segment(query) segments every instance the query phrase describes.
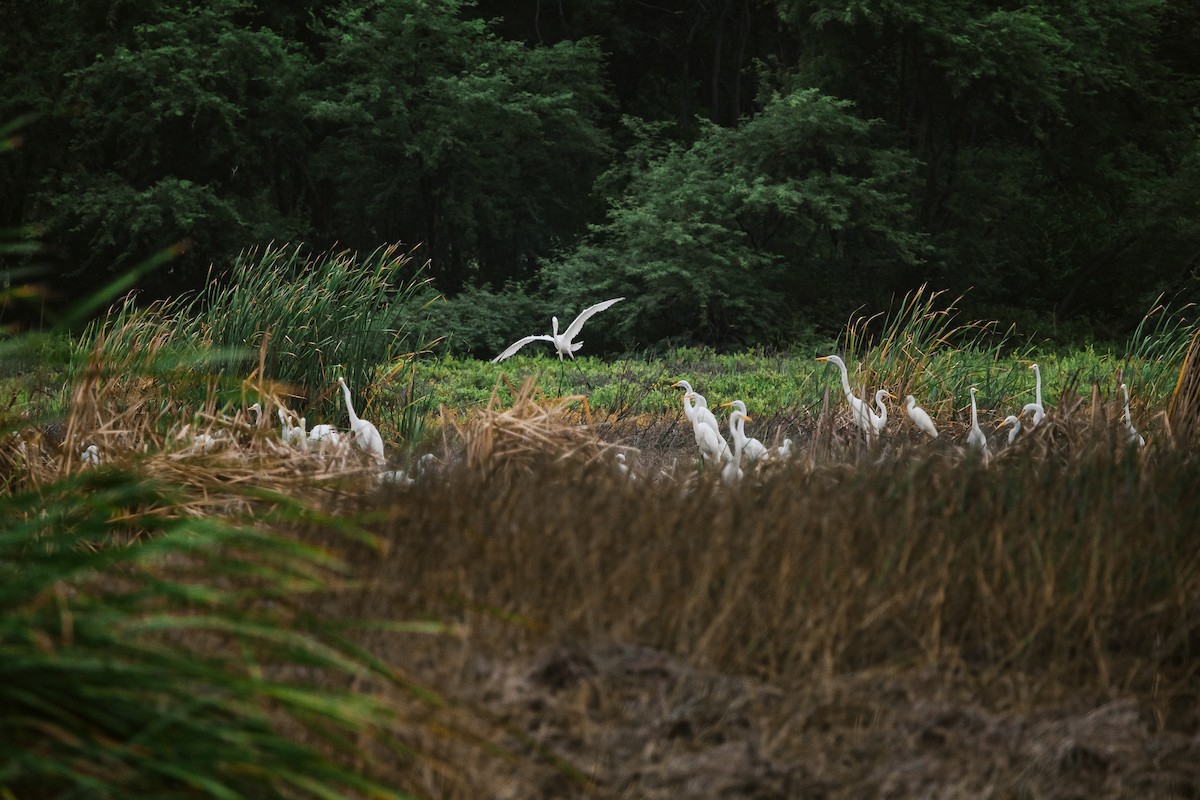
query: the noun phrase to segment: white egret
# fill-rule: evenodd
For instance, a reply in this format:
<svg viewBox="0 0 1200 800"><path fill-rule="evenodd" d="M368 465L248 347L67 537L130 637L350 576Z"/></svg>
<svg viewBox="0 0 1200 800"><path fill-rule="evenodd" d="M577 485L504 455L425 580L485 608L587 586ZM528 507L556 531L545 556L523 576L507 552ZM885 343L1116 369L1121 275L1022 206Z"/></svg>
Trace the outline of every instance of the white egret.
<svg viewBox="0 0 1200 800"><path fill-rule="evenodd" d="M89 466L100 465L101 459L98 447L94 444L90 444L81 452L80 457L83 464Z"/></svg>
<svg viewBox="0 0 1200 800"><path fill-rule="evenodd" d="M1035 373L1036 382L1034 403L1025 405L1022 410L1022 415L1028 411L1032 411L1033 415L1031 420L1030 429L1038 426L1045 419L1045 412L1042 398L1040 369L1038 364L1034 363L1030 367Z"/></svg>
<svg viewBox="0 0 1200 800"><path fill-rule="evenodd" d="M318 443L320 446L329 445L335 447L340 444L340 435L335 425L328 424L317 424L308 434L309 441Z"/></svg>
<svg viewBox="0 0 1200 800"><path fill-rule="evenodd" d="M977 391L975 387L970 387L971 405L971 424L967 439L968 445L973 449L977 450L982 454L987 455L987 441L986 437L978 423L976 401L975 396Z"/></svg>
<svg viewBox="0 0 1200 800"><path fill-rule="evenodd" d="M256 402L248 408L248 412L253 412L254 416L252 423L253 427L258 427L261 421L262 415L262 411L260 403Z"/></svg>
<svg viewBox="0 0 1200 800"><path fill-rule="evenodd" d="M617 464L617 469L623 477L631 481L637 481L637 476L626 463L626 454L623 452L618 452L615 457Z"/></svg>
<svg viewBox="0 0 1200 800"><path fill-rule="evenodd" d="M625 299L624 297L618 297L595 304L583 310L560 335L558 328L558 320L556 316L552 316L552 335L531 335L518 340L492 359L492 363L497 363L510 357L526 345L535 341L548 341L553 343L561 362L564 356L573 357L573 353L581 348L583 343L573 341L580 332L584 324L594 315Z"/></svg>
<svg viewBox="0 0 1200 800"><path fill-rule="evenodd" d="M383 442L380 433L374 424L358 417L353 407L350 391L343 378L339 375L338 382L342 389L350 421L351 432L358 447L371 455L381 464L385 462Z"/></svg>
<svg viewBox="0 0 1200 800"><path fill-rule="evenodd" d="M732 457L723 467L721 475L723 481L728 485L736 484L742 479L743 475L741 464L743 453L743 439L735 439ZM745 421L753 421L743 411L736 409L731 413L730 425L732 429L735 425L741 429Z"/></svg>
<svg viewBox="0 0 1200 800"><path fill-rule="evenodd" d="M1035 402L1024 405L1019 416L1023 417L1027 414L1032 414L1029 428L1031 430L1039 425L1045 418L1045 412L1044 407L1040 404Z"/></svg>
<svg viewBox="0 0 1200 800"><path fill-rule="evenodd" d="M694 436L703 457L706 463L715 462L719 464L732 458L728 444L715 426L706 421L701 417L700 412L705 410L711 416L706 406L697 405L697 413L692 421ZM689 399L704 399L692 391L685 395L685 401Z"/></svg>
<svg viewBox="0 0 1200 800"><path fill-rule="evenodd" d="M286 414L281 406L277 411L282 429L282 441L286 444L292 443L293 439L293 427L290 423L290 415Z"/></svg>
<svg viewBox="0 0 1200 800"><path fill-rule="evenodd" d="M779 445L776 451L778 458L785 460L789 459L792 455L793 443L790 438L785 438L780 446Z"/></svg>
<svg viewBox="0 0 1200 800"><path fill-rule="evenodd" d="M1015 415L1008 415L995 426L997 430L1007 425L1012 425L1007 437L1007 444L1012 445L1021 429L1021 422L1019 417Z"/></svg>
<svg viewBox="0 0 1200 800"><path fill-rule="evenodd" d="M736 444L740 442L745 458L754 463L768 457L770 453L764 444L756 438L746 436L744 429L744 421L750 418L746 416L748 412L744 402L740 400L736 400L721 404L721 407L733 407L736 411L740 411L742 416L739 424L735 426L735 415L731 412L729 419L729 428L731 436Z"/></svg>
<svg viewBox="0 0 1200 800"><path fill-rule="evenodd" d="M820 361L826 361L834 364L839 368L844 392L851 409L853 422L864 434L869 440L873 440L875 429L872 423L872 412L866 402L854 395L848 379L848 372L845 364L839 356L835 355L816 358Z"/></svg>
<svg viewBox="0 0 1200 800"><path fill-rule="evenodd" d="M683 388L685 392L683 397L685 414L692 424L696 441L706 462L715 460L719 462L731 457L728 445L721 435L717 420L707 405L706 399L694 391L687 380L679 380L672 387ZM712 435L703 429L710 428Z"/></svg>
<svg viewBox="0 0 1200 800"><path fill-rule="evenodd" d="M1124 394L1125 403L1123 421L1126 431L1128 444L1144 447L1145 443L1144 437L1141 436L1134 426L1131 420L1129 393L1126 384L1122 383L1121 388Z"/></svg>
<svg viewBox="0 0 1200 800"><path fill-rule="evenodd" d="M937 438L939 433L930 416L924 409L916 405L915 397L909 394L906 398L906 411L907 415L915 426L920 430L932 438Z"/></svg>
<svg viewBox="0 0 1200 800"><path fill-rule="evenodd" d="M871 424L876 436L881 435L886 425L888 414L886 406L883 403L883 398L894 398L886 389L879 389L875 395L875 403L879 411L878 415L868 408L870 414Z"/></svg>
<svg viewBox="0 0 1200 800"><path fill-rule="evenodd" d="M309 443L306 426L306 418L301 417L299 421L299 425L291 427L290 432L290 441L293 443L298 443L301 449L307 451Z"/></svg>

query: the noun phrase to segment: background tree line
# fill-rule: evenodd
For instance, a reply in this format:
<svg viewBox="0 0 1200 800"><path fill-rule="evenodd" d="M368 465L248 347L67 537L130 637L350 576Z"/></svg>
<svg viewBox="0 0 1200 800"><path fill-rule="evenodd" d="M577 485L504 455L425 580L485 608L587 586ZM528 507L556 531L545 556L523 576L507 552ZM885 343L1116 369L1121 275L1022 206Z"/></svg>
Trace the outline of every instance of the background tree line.
<svg viewBox="0 0 1200 800"><path fill-rule="evenodd" d="M491 354L516 332L544 328L546 316L616 294L630 297L611 327L609 344L640 346L673 340L731 346L784 343L801 330L841 324L856 305L875 304L923 283L969 294L978 311L1078 318L1118 327L1136 320L1159 292L1196 293L1200 248L1200 165L1197 142L1200 6L1161 0L1086 0L1073 4L930 0L699 0L693 2L369 0L359 2L0 0L7 32L0 39L0 122L35 113L17 153L0 162L0 228L35 225L61 294L75 297L164 246L187 236L192 249L143 282L143 297L175 296L222 277L238 251L270 240L370 251L387 242L419 244L436 287L451 299L439 308L438 324L456 349Z"/></svg>

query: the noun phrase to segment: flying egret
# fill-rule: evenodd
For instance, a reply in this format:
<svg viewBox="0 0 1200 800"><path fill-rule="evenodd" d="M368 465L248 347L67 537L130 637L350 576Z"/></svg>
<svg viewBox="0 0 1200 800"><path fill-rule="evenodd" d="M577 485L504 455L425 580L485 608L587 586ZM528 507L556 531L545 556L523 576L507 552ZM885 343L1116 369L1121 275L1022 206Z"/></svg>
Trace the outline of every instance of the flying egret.
<svg viewBox="0 0 1200 800"><path fill-rule="evenodd" d="M724 466L721 473L722 481L728 485L736 484L742 479L743 475L741 464L743 454L744 432L741 438L735 438L732 457ZM735 408L730 415L730 423L731 429L735 427L744 428L744 421L753 421L744 412Z"/></svg>
<svg viewBox="0 0 1200 800"><path fill-rule="evenodd" d="M998 430L1006 425L1012 425L1007 437L1007 444L1012 445L1021 429L1021 422L1019 417L1015 415L1008 415L996 425L996 429Z"/></svg>
<svg viewBox="0 0 1200 800"><path fill-rule="evenodd" d="M744 430L744 421L749 418L747 409L743 401L735 400L721 404L721 407L730 407L741 412L741 424L735 426L735 415L731 412L729 419L729 428L731 436L737 444L740 440L745 458L752 462L757 462L769 456L769 451L761 441L752 437L747 437Z"/></svg>
<svg viewBox="0 0 1200 800"><path fill-rule="evenodd" d="M875 414L869 407L868 411L870 414L871 424L876 436L881 435L887 422L888 416L887 407L882 403L884 397L891 398L895 397L891 393L884 389L879 389L875 395L875 403L879 410L879 414Z"/></svg>
<svg viewBox="0 0 1200 800"><path fill-rule="evenodd" d="M618 297L595 304L583 310L560 335L558 328L558 320L556 316L552 316L552 335L531 335L518 340L492 359L492 363L497 363L510 357L526 345L534 341L549 341L553 344L561 361L565 355L573 359L573 353L581 348L583 343L574 341L585 323L594 315L625 299L624 297Z"/></svg>
<svg viewBox="0 0 1200 800"><path fill-rule="evenodd" d="M915 397L909 394L906 398L906 414L917 428L932 438L936 438L940 435L929 414L922 408L916 405Z"/></svg>
<svg viewBox="0 0 1200 800"><path fill-rule="evenodd" d="M987 455L987 441L986 437L978 423L976 401L975 397L976 393L976 387L970 387L971 405L971 425L967 439L968 445L973 449L977 450L982 454Z"/></svg>
<svg viewBox="0 0 1200 800"><path fill-rule="evenodd" d="M1123 422L1126 429L1128 443L1139 447L1144 447L1145 443L1144 439L1135 428L1131 420L1129 393L1126 384L1122 383L1121 388L1124 394L1125 403L1124 408Z"/></svg>
<svg viewBox="0 0 1200 800"><path fill-rule="evenodd" d="M853 422L864 434L868 439L873 441L875 430L871 420L872 412L866 402L854 395L849 383L846 365L839 356L834 355L816 358L820 361L826 361L834 364L839 368L844 392L851 409Z"/></svg>
<svg viewBox="0 0 1200 800"><path fill-rule="evenodd" d="M350 391L343 378L339 375L338 382L342 389L350 421L351 432L358 447L371 455L381 464L385 463L383 442L380 433L374 424L358 417L353 407Z"/></svg>

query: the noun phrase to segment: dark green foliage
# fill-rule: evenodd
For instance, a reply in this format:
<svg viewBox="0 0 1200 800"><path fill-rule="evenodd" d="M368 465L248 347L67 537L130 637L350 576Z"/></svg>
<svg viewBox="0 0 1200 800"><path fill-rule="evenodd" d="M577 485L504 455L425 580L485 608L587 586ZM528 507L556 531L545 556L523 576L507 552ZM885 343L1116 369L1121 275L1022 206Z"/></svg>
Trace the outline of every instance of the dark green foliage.
<svg viewBox="0 0 1200 800"><path fill-rule="evenodd" d="M0 738L0 794L16 797L179 798L202 796L233 798L333 797L360 790L379 797L401 796L299 743L298 730L335 752L388 718L380 705L364 697L297 679L297 675L356 675L385 679L317 621L297 611L295 600L336 576L339 564L320 549L227 522L168 512L181 500L171 489L134 475L105 468L0 498ZM280 497L278 519L299 518L299 507Z"/></svg>
<svg viewBox="0 0 1200 800"><path fill-rule="evenodd" d="M610 210L608 222L593 229L589 242L552 270L562 297L575 299L619 295L631 297L622 308L622 330L647 342L674 336L728 346L759 342L780 343L805 316L835 325L861 297L879 299L901 284L890 273L919 263L923 252L922 235L911 226L906 195L915 163L902 152L881 143L874 126L854 114L851 105L809 89L771 98L763 111L736 129L708 125L691 147L673 145L630 177L627 192Z"/></svg>

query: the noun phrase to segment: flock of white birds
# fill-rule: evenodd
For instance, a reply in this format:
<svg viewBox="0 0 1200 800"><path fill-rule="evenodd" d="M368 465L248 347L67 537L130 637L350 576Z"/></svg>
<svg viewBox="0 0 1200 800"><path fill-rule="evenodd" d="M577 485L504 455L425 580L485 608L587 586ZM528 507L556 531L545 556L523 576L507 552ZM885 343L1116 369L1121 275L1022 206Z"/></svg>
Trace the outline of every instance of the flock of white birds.
<svg viewBox="0 0 1200 800"><path fill-rule="evenodd" d="M744 477L743 461L753 465L772 460L787 460L793 451L791 438L772 449L745 433L745 422L752 422L744 402L738 399L720 405L731 408L728 424L732 446L726 441L705 397L695 391L688 381L681 380L672 385L683 390L683 410L691 425L703 463L719 470L722 480L733 485ZM876 443L888 423L888 410L883 400L896 397L882 387L874 394L874 405L854 394L845 362L835 354L816 359L837 365L852 421L870 445ZM493 364L504 360L535 340L551 342L560 360L574 355L583 345L576 339L586 321L626 298L616 297L585 308L560 334L557 317L552 317L552 334L523 336L491 360ZM348 446L335 425L319 424L308 430L306 418L293 415L281 407L278 411L283 443L324 451ZM348 385L341 376L336 380L342 390L350 424L349 441L373 458L381 470L387 465L382 437L374 424L357 416ZM1034 401L1025 405L1018 414L1008 415L995 426L997 430L1009 426L1007 444L1012 444L1022 429L1031 430L1043 422L1046 414L1042 399L1040 367L1032 364L1036 380ZM971 423L966 436L967 447L986 457L989 453L988 439L978 421L975 386L970 387ZM933 439L940 435L930 415L909 394L905 399L907 416L915 427ZM1141 448L1146 443L1131 421L1128 388L1123 382L1120 387L1124 395L1123 425L1128 443ZM385 482L410 484L414 479L403 470L383 470L378 475ZM86 466L100 463L100 451L92 443L79 456ZM199 433L193 443L206 449L217 443L211 435ZM436 458L429 453L418 461L418 474L425 473ZM624 474L633 476L623 453L617 454L617 468ZM249 408L259 425L263 410L257 402ZM1027 414L1030 422L1022 425Z"/></svg>

